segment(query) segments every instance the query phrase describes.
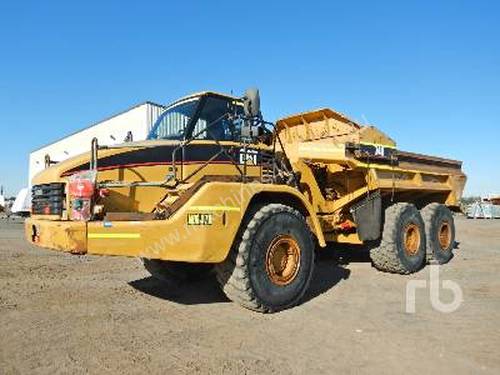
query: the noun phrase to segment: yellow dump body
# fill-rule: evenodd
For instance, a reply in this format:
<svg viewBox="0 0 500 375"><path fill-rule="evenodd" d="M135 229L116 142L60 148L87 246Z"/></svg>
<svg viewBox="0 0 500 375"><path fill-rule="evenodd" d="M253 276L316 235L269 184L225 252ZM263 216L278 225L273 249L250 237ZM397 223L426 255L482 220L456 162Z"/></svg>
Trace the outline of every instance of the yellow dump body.
<svg viewBox="0 0 500 375"><path fill-rule="evenodd" d="M71 201L68 190L69 176L89 168L89 154L73 158L46 169L33 179L34 191L41 191L40 197L35 196L37 210L25 225L27 239L34 244L47 248L78 253L132 256L191 262L221 262L228 254L247 212L253 205L275 202L293 205L306 216L312 232L322 247L329 241L360 243L350 208L371 193L379 192L384 199L409 201L419 205L436 201L456 209L466 180L460 162L399 151L394 141L374 127L364 127L327 108L285 118L276 122L276 151L269 142L242 146L234 142L218 142L217 147L226 147L226 156L212 159L214 142L194 141L186 148L182 162L177 162L172 152L180 143L172 141L151 141L130 144L98 151L97 184L106 187L106 195L96 198L94 203L99 209L89 222L76 221L71 216ZM294 178L286 182L269 179L276 174L265 161L274 153L289 161ZM45 190L61 187L60 210L46 212ZM184 177L182 184L174 185L164 179L168 173Z"/></svg>
<svg viewBox="0 0 500 375"><path fill-rule="evenodd" d="M379 190L384 194L403 196L413 202L428 199L434 199L451 207L457 207L462 194L466 179L461 169L461 162L453 160L406 152L398 150L394 141L375 127L359 125L338 112L328 109L323 109L283 118L277 122L278 131L283 147L295 170L301 173L303 185L307 186L306 192L319 212L331 214L369 191Z"/></svg>

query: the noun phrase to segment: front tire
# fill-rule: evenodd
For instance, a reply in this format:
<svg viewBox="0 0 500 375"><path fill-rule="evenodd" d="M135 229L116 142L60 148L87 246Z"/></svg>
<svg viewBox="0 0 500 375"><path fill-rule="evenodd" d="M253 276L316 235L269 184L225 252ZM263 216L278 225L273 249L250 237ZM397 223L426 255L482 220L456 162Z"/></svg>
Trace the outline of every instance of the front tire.
<svg viewBox="0 0 500 375"><path fill-rule="evenodd" d="M432 203L421 209L421 214L424 220L427 243L427 257L429 261L434 261L440 264L444 264L450 261L453 256L452 250L455 244L455 228L453 215L449 209L442 204L436 203Z"/></svg>
<svg viewBox="0 0 500 375"><path fill-rule="evenodd" d="M241 238L237 241L228 257L223 263L216 265L217 279L228 298L251 310L262 312L276 312L296 305L304 295L309 286L314 266L314 244L310 230L304 218L297 210L282 204L267 204L251 214L242 230Z"/></svg>
<svg viewBox="0 0 500 375"><path fill-rule="evenodd" d="M211 264L193 263L167 261L156 259L141 258L141 259L146 270L156 279L164 283L169 287L176 287L185 282L200 280L208 276L213 268Z"/></svg>
<svg viewBox="0 0 500 375"><path fill-rule="evenodd" d="M385 211L385 219L383 232L381 241L378 245L370 250L370 256L373 264L378 270L389 272L403 274L407 274L415 272L422 268L425 262L426 256L426 242L424 222L419 212L413 204L407 203L397 203L388 207Z"/></svg>

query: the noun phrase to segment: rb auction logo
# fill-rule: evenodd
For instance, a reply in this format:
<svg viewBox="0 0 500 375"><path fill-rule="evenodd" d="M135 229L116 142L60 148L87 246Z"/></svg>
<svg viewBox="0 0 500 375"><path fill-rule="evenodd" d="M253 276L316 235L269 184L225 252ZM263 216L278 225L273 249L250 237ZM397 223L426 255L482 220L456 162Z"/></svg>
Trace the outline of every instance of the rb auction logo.
<svg viewBox="0 0 500 375"><path fill-rule="evenodd" d="M429 295L432 308L443 313L450 313L455 311L459 308L463 301L463 293L460 287L456 282L449 280L443 280L442 289L449 290L453 293L453 300L449 303L443 303L440 299L439 292L440 294L439 265L434 265L430 264L429 289ZM416 309L416 290L420 288L421 290L427 288L427 280L411 280L407 282L406 291L406 313L415 313Z"/></svg>

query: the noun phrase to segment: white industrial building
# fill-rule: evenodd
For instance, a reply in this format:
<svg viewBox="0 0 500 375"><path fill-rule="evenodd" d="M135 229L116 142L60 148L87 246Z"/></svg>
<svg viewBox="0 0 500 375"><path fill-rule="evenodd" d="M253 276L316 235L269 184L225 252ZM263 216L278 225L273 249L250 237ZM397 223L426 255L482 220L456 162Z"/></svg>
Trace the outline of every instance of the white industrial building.
<svg viewBox="0 0 500 375"><path fill-rule="evenodd" d="M122 143L131 136L134 141L144 140L158 117L163 111L166 108L162 105L154 103L148 101L132 107L120 113L93 124L88 127L40 148L30 153L29 160L29 187L21 190L18 195L13 207L13 212L19 213L29 211L30 207L30 201L31 181L34 176L45 168L45 163L46 157L50 158L51 163L60 162L82 153L90 151L91 143L92 138L97 137L99 145L110 145Z"/></svg>

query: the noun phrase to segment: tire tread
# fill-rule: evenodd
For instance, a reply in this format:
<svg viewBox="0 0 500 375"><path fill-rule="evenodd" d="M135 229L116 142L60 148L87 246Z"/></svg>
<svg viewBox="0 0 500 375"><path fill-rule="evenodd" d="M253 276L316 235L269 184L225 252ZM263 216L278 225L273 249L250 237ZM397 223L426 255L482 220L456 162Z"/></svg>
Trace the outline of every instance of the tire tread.
<svg viewBox="0 0 500 375"><path fill-rule="evenodd" d="M252 241L260 227L267 219L276 214L284 212L294 216L303 222L307 228L307 224L301 213L297 210L287 205L275 203L260 206L251 217L246 226L242 224L243 232L241 235L241 239L233 248L225 261L215 266L215 270L218 281L227 297L231 300L247 308L258 312L269 313L277 310L270 306L266 306L263 302L259 300L252 288L248 272L248 262ZM293 306L302 298L307 288L304 288L301 294L294 299L294 301L284 308ZM313 272L309 276L309 282Z"/></svg>
<svg viewBox="0 0 500 375"><path fill-rule="evenodd" d="M404 202L399 202L388 207L385 211L385 220L383 229L382 238L378 246L370 249L370 257L374 266L381 271L402 274L408 274L412 272L407 269L401 261L395 249L395 239L397 238L398 222L399 217L403 214L403 212L413 206L412 204Z"/></svg>

